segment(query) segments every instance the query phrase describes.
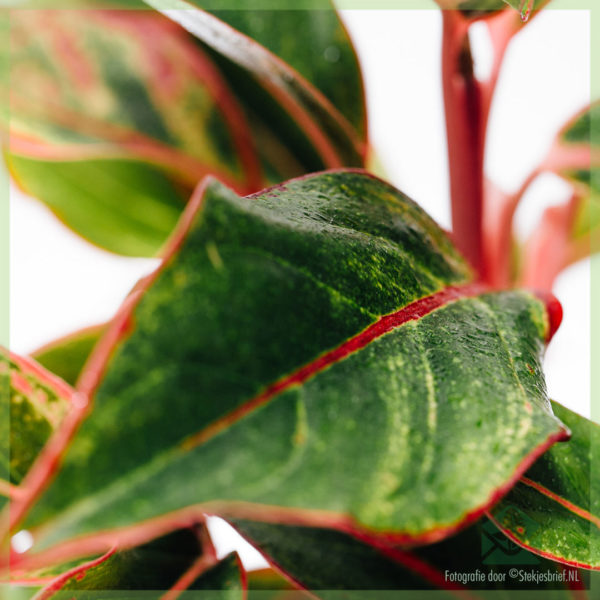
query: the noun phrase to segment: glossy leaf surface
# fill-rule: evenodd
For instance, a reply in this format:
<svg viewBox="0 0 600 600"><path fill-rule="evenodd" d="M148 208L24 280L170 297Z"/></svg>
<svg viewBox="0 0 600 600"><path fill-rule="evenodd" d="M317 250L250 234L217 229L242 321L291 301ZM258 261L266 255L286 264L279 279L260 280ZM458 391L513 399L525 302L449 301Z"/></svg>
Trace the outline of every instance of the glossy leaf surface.
<svg viewBox="0 0 600 600"><path fill-rule="evenodd" d="M9 166L16 181L26 192L44 201L67 225L97 245L125 255L154 256L171 231L194 186L209 172L244 194L255 191L269 183L330 166L362 166L365 144L365 121L361 79L352 46L334 10L274 11L222 11L219 15L294 63L292 68L261 45L210 14L202 13L228 32L217 50L201 43L156 10L16 10L11 21L10 145L6 147ZM226 58L229 51L245 39L270 69L280 70L290 90L283 92ZM288 33L301 25L312 44L290 47ZM306 99L300 109L288 98L295 93Z"/></svg>
<svg viewBox="0 0 600 600"><path fill-rule="evenodd" d="M592 470L592 449L600 447L600 426L553 402L554 413L571 429L572 437L568 443L555 445L538 460L519 482L491 513L496 522L512 539L539 554L567 563L596 569L600 569L600 483Z"/></svg>
<svg viewBox="0 0 600 600"><path fill-rule="evenodd" d="M343 533L331 530L237 520L231 521L235 528L269 560L275 568L300 587L313 591L319 598L330 599L353 598L336 590L366 590L361 597L377 599L382 597L381 590L447 590L447 594L440 593L440 597L455 598L469 590L494 590L494 599L514 599L515 590L544 590L545 598L562 599L573 598L568 589L583 589L587 582L585 576L577 571L532 555L517 547L517 553L497 542L496 536L504 537L491 522L484 518L477 524L442 542L408 551L392 547L375 548ZM527 574L547 579L539 581L523 581Z"/></svg>
<svg viewBox="0 0 600 600"><path fill-rule="evenodd" d="M464 286L471 274L441 230L411 201L385 183L362 172L341 171L307 177L249 198L240 198L216 182L209 182L189 207L162 268L136 289L99 344L80 380L79 392L90 395L95 405L69 447L60 474L34 509L28 526L38 526L43 545L103 529L124 527L193 505L214 514L242 513L329 524L338 528L385 533L407 542L439 539L480 514L552 442L567 435L549 410L539 360L549 326L544 304L527 292L486 293L476 286Z"/></svg>

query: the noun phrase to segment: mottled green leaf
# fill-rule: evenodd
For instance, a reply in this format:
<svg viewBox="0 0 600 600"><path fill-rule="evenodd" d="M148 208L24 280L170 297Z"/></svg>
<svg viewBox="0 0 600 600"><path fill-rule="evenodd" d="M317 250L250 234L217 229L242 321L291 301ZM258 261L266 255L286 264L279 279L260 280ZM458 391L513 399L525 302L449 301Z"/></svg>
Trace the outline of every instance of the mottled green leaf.
<svg viewBox="0 0 600 600"><path fill-rule="evenodd" d="M94 408L67 450L62 470L34 510L28 527L45 524L42 545L101 529L121 527L193 505L220 514L244 510L262 513L274 504L304 518L390 534L406 541L440 539L479 513L526 468L527 463L564 432L551 413L540 368L540 356L549 327L544 304L527 292L484 293L477 287L448 287L469 282L470 272L441 230L411 201L385 183L362 172L339 171L299 179L249 198L241 198L214 181L207 184L187 211L163 267L128 299L81 377L80 393L93 395Z"/></svg>
<svg viewBox="0 0 600 600"><path fill-rule="evenodd" d="M218 14L292 63L291 68L258 43L247 41L285 80L285 85L272 85L269 77L260 79L225 56L244 36L207 13L202 13L228 32L225 47L214 48L199 41L158 12L147 10L52 10L16 11L11 23L10 143L5 149L12 174L26 192L44 201L67 225L97 245L125 255L155 255L170 232L196 183L209 172L241 193L253 192L272 182L330 166L361 165L364 157L364 102L358 65L349 40L334 10L274 11L223 11ZM291 44L289 33L300 26L312 44Z"/></svg>
<svg viewBox="0 0 600 600"><path fill-rule="evenodd" d="M562 562L598 569L600 565L600 482L592 473L592 452L594 447L600 447L600 426L553 402L554 413L571 429L572 435L570 442L555 445L537 461L519 482L491 513L496 522L512 539L536 552Z"/></svg>
<svg viewBox="0 0 600 600"><path fill-rule="evenodd" d="M10 417L0 419L0 460L3 465L8 465L8 482L3 475L3 482L18 485L23 479L53 431L58 427L69 408L71 391L66 384L34 363L8 353L0 349L0 376L2 380L0 399L2 414Z"/></svg>
<svg viewBox="0 0 600 600"><path fill-rule="evenodd" d="M383 546L376 548L346 534L334 530L237 520L232 521L233 526L278 569L297 585L310 590L324 600L340 600L357 596L339 590L373 590L362 592L361 598L377 600L382 597L380 590L447 590L452 593L440 594L440 598L455 598L459 590L494 590L494 598L512 600L516 590L544 590L544 598L561 599L572 598L569 588L583 588L588 581L582 573L551 561L537 557L518 547L508 547L497 541L496 536L504 537L489 520L485 518L459 534L442 542L409 550ZM532 576L539 576L537 581L532 580Z"/></svg>
<svg viewBox="0 0 600 600"><path fill-rule="evenodd" d="M70 384L75 385L81 371L94 346L106 329L106 325L102 324L77 331L73 333L48 344L34 352L32 356L38 363Z"/></svg>
<svg viewBox="0 0 600 600"><path fill-rule="evenodd" d="M36 600L46 600L52 598L65 598L81 600L101 599L112 591L121 591L123 599L137 596L126 592L148 591L142 598L161 599L165 592L177 584L180 590L229 590L218 596L222 600L242 599L241 577L238 560L235 555L230 555L220 562L204 553L198 534L194 529L181 529L143 545L126 550L112 550L101 556L79 565L60 575L50 583L36 596Z"/></svg>

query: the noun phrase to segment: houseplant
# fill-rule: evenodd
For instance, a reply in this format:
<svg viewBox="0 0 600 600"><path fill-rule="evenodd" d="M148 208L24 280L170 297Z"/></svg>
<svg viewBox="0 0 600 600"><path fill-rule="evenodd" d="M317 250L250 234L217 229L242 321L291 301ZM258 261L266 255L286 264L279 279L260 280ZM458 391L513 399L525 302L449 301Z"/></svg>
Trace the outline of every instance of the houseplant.
<svg viewBox="0 0 600 600"><path fill-rule="evenodd" d="M174 231L180 200L209 171L243 194L305 172L363 164L366 147L360 85L351 50L333 13L164 12L17 13L11 17L15 48L8 162L17 182L51 206L71 227L110 250L137 255L154 253L170 234L160 269L136 287L112 323L63 339L36 357L78 387L75 392L33 363L14 357L3 372L12 385L11 474L12 526L32 528L36 544L30 552L13 557L13 576L22 583L49 584L41 598L63 590L154 589L236 587L236 560L217 561L202 524L205 513L226 517L293 580L311 589L521 588L526 582L509 580L496 565L483 567L478 541L492 518L507 536L564 564L597 567L593 530L598 514L590 504L589 445L596 428L557 404L552 417L539 366L540 349L560 322L559 307L547 294L554 276L586 238L594 240L594 200L590 184L589 117L579 115L564 128L545 166L575 181L570 205L549 212L528 252L511 264L511 219L519 197L484 192L482 159L485 126L493 84L474 80L464 33L472 19L486 19L500 55L522 20L510 10L480 13L473 4L467 12L444 12L444 74L452 183L455 240L471 267L430 219L398 191L361 171L343 170L302 178L244 199L214 180L202 180ZM310 49L338 58L324 75L314 57L302 55L283 32L301 27L326 34ZM265 49L224 25L225 21L276 49L336 98L334 104ZM548 586L582 585L580 575L555 563L537 562L537 573L555 572ZM474 563L485 579L462 581L445 573L473 573ZM542 293L492 290L531 283ZM54 51L65 62L63 70L46 66ZM553 250L543 272L530 263ZM483 228L484 212L492 207L499 215ZM183 22L189 34L167 19ZM344 73L342 89L334 73Z"/></svg>

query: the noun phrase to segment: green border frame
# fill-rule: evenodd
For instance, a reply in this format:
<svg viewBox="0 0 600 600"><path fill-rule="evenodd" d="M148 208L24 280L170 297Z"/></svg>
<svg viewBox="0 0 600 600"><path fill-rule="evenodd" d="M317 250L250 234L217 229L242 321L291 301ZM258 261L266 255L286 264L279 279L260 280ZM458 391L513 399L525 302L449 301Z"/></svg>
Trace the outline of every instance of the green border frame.
<svg viewBox="0 0 600 600"><path fill-rule="evenodd" d="M10 237L9 190L9 178L4 164L0 164L0 224L2 231L0 235L0 344L8 348L10 329L9 305L10 297L10 265L9 242ZM591 368L590 406L592 419L600 423L600 369L594 369L593 365L600 364L600 253L592 258L590 270L591 290L591 349L590 362ZM590 11L591 43L590 53L591 65L590 81L591 85L591 98L600 98L600 0L553 0L545 10L577 9ZM362 600L366 598L377 600L407 599L422 600L451 597L446 591L371 591L341 592L331 591L327 593L327 600ZM339 9L440 10L432 0L335 0ZM73 8L79 0L0 0L0 8L41 8L64 9ZM508 591L511 600L550 600L564 597L563 591L545 591ZM104 591L97 594L85 594L86 599L96 598L141 600L157 596L151 592L114 592ZM0 13L0 46L8 57L9 14L3 9ZM250 2L242 0L206 0L206 8L235 9L242 4L247 7ZM255 0L252 4L252 9L284 9L287 0ZM187 592L179 596L183 600L200 597L204 600L226 600L222 592L202 592L201 596ZM589 592L590 599L600 597L600 572L591 572ZM318 9L323 7L323 0L296 0L293 4L294 9ZM474 591L473 595L478 598L493 600L507 597L507 591ZM13 600L28 598L28 594L22 595L17 587L10 591L3 584L0 588L0 598L9 598ZM275 600L275 592L259 591L252 594L252 600ZM9 80L9 59L0 61L0 76L4 81ZM593 143L600 145L600 123L592 123ZM592 451L592 463L600 466L600 447L593 446ZM307 596L301 592L286 595L286 600L301 599L306 600ZM166 9L178 1L160 0ZM600 477L600 469L595 469L591 476ZM98 8L112 3L97 1ZM591 502L600 505L600 498L593 497ZM8 465L0 465L0 469L8 471ZM64 596L65 600L74 596L72 592ZM0 416L9 420L9 413ZM600 188L600 180L595 183ZM600 177L597 173L591 177Z"/></svg>

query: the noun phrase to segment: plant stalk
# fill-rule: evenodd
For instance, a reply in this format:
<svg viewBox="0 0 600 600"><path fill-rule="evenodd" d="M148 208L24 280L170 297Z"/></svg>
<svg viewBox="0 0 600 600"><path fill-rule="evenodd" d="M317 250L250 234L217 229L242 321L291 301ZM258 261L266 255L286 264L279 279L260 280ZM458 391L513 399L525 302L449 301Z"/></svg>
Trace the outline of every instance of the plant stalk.
<svg viewBox="0 0 600 600"><path fill-rule="evenodd" d="M485 132L482 90L473 73L473 65L468 37L468 21L457 11L444 10L443 16L442 61L442 82L445 108L452 219L452 233L455 242L477 273L480 280L486 281L488 277L483 258L483 233L482 229L484 182L483 173Z"/></svg>

